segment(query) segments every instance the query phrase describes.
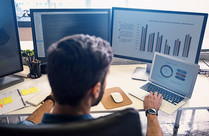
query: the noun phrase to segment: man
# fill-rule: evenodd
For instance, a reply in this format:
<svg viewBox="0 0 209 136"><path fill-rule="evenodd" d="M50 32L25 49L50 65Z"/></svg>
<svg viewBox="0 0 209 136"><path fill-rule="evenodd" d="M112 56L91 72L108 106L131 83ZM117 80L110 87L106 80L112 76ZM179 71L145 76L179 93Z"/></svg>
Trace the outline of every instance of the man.
<svg viewBox="0 0 209 136"><path fill-rule="evenodd" d="M99 103L103 95L106 84L106 80L109 72L109 68L113 58L113 53L111 48L108 42L102 39L93 36L85 35L80 34L66 37L55 43L49 48L48 53L48 77L52 91L52 95L51 95L45 99L43 105L41 106L24 121L19 123L20 124L32 125L37 124L46 124L63 123L81 120L86 119L92 119L92 116L90 114L90 107ZM152 114L147 114L148 124L147 131L147 135L163 135L157 119L157 116ZM153 107L155 110L159 110L162 100L161 94L157 95L157 93L151 94L145 98L144 103L144 109L147 110ZM47 113L53 108L51 114Z"/></svg>

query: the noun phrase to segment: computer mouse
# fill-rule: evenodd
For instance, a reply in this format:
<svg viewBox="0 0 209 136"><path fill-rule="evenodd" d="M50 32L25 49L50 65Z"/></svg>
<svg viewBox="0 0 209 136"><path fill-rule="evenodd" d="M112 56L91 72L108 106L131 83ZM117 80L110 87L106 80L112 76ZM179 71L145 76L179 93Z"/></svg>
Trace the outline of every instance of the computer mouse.
<svg viewBox="0 0 209 136"><path fill-rule="evenodd" d="M119 92L114 92L110 94L113 99L115 103L119 103L123 102L123 98Z"/></svg>

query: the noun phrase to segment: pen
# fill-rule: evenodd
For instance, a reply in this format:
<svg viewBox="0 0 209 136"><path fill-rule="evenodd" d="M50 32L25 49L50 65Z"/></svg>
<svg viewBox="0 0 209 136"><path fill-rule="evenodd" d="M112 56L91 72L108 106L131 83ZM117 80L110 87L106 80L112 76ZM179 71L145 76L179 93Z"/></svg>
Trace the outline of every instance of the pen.
<svg viewBox="0 0 209 136"><path fill-rule="evenodd" d="M18 94L19 94L24 105L26 108L26 105L24 101L20 92L18 88L17 90Z"/></svg>

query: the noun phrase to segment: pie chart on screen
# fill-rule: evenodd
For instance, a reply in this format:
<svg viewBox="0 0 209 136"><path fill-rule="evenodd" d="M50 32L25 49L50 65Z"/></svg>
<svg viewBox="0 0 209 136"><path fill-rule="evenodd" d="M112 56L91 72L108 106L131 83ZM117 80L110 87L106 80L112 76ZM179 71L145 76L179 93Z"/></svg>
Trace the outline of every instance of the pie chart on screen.
<svg viewBox="0 0 209 136"><path fill-rule="evenodd" d="M161 75L166 78L168 78L172 77L173 73L173 68L172 70L171 66L167 65L163 65L162 67L161 65L160 71Z"/></svg>

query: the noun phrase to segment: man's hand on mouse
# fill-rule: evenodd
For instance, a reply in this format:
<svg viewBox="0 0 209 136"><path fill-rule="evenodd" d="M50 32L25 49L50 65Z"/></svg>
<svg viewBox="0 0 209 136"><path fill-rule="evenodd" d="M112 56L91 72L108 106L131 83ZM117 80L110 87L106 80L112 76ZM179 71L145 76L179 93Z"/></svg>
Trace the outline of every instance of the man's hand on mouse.
<svg viewBox="0 0 209 136"><path fill-rule="evenodd" d="M158 92L154 92L154 95L153 92L150 92L150 94L146 96L145 97L143 102L144 106L144 109L145 111L149 109L150 108L154 108L155 110L159 110L163 99L162 94L159 94L158 96Z"/></svg>

